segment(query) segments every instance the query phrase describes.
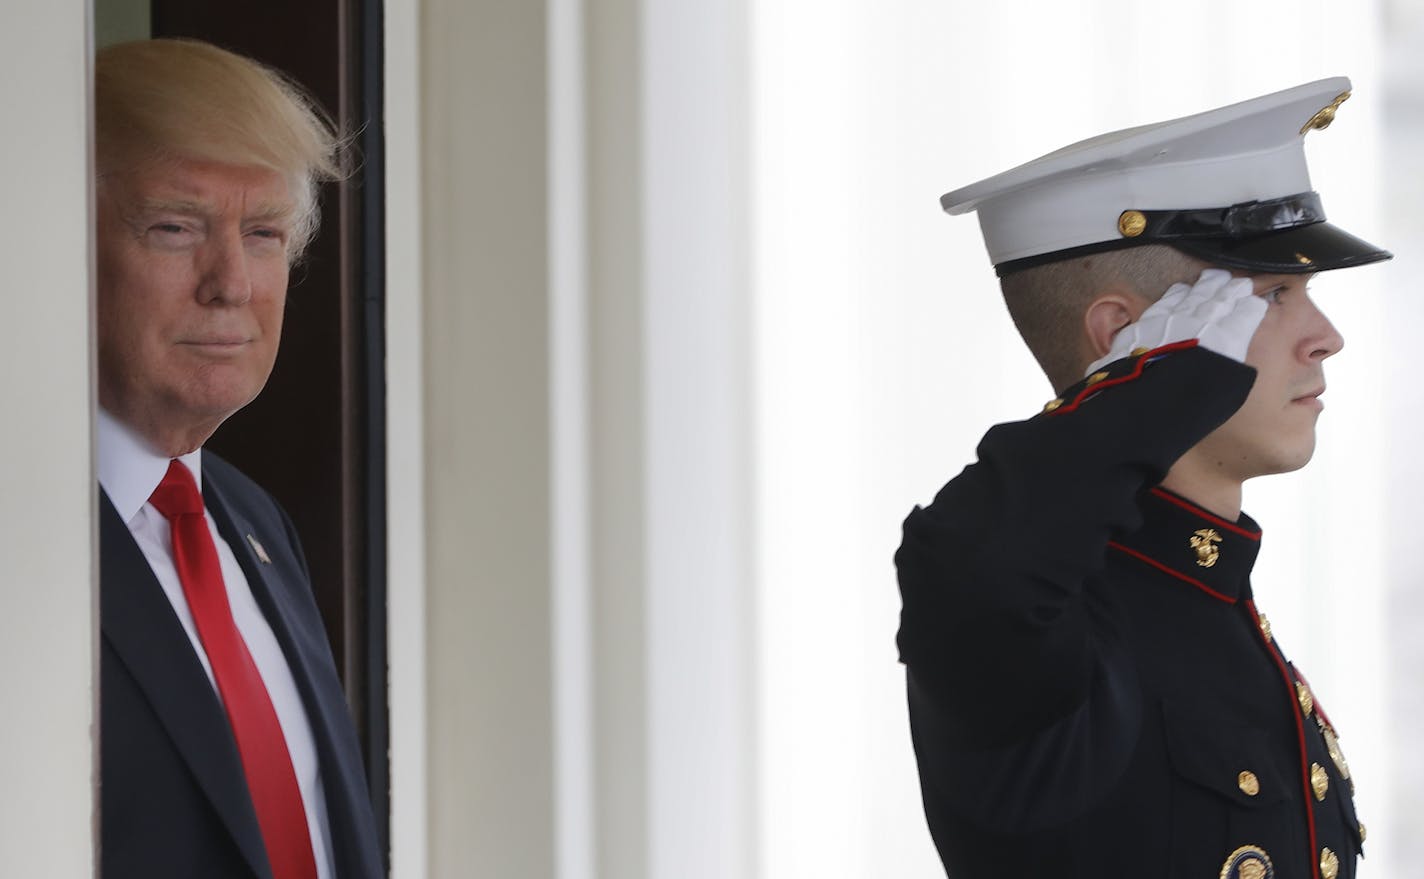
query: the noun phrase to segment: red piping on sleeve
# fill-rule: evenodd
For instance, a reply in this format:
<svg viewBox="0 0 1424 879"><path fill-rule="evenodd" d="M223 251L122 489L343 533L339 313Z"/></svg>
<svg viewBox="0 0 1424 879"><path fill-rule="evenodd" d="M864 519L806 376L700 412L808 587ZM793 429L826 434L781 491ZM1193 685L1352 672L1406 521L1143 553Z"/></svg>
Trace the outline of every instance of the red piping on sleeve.
<svg viewBox="0 0 1424 879"><path fill-rule="evenodd" d="M1088 385L1081 389L1071 402L1067 402L1048 414L1053 417L1075 410L1085 399L1107 388L1133 381L1140 377L1150 361L1166 354L1198 347L1198 340L1194 338L1165 345L1147 352L1139 356L1131 372L1117 377L1106 379L1096 384Z"/></svg>

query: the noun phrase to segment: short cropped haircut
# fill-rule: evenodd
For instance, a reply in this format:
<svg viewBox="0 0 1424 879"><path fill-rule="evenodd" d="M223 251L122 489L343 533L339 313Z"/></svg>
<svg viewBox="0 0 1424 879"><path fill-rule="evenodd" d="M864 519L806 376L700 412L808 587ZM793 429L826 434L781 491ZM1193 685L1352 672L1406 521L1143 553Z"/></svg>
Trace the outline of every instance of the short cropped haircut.
<svg viewBox="0 0 1424 879"><path fill-rule="evenodd" d="M282 73L253 60L200 41L183 39L158 39L117 44L97 51L95 62L96 170L99 180L148 164L182 159L267 168L290 178L297 209L288 259L296 263L316 232L319 222L317 195L321 183L344 178L345 143L330 119L304 90Z"/></svg>
<svg viewBox="0 0 1424 879"><path fill-rule="evenodd" d="M1150 301L1157 301L1173 283L1194 283L1208 264L1167 245L1153 244L1071 258L1011 273L1001 279L1001 288L1011 316L1019 332L1055 389L1060 390L1078 382L1087 364L1082 357L1084 318L1088 306L1111 287L1126 288Z"/></svg>

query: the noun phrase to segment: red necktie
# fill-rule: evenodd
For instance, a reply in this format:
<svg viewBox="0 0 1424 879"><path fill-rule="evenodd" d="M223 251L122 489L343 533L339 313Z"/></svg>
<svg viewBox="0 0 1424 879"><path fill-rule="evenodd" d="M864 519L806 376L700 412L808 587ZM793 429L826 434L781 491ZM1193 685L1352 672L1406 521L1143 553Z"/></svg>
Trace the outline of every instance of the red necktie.
<svg viewBox="0 0 1424 879"><path fill-rule="evenodd" d="M307 821L296 777L276 712L258 670L232 617L217 552L204 516L203 502L190 471L179 460L174 460L149 502L170 521L175 566L232 728L275 879L316 879L316 870Z"/></svg>

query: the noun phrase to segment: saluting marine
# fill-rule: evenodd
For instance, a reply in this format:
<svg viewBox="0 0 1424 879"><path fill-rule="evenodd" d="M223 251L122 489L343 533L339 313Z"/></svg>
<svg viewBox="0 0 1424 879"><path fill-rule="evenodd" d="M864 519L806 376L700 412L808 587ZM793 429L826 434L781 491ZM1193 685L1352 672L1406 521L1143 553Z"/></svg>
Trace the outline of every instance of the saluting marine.
<svg viewBox="0 0 1424 879"><path fill-rule="evenodd" d="M1014 324L1059 393L1034 418L989 429L972 464L906 520L897 562L903 605L899 638L926 815L943 863L952 879L1136 876L1207 879L1351 879L1365 839L1337 732L1256 607L1249 579L1262 531L1239 507L1245 479L1298 469L1312 456L1326 361L1344 342L1306 292L1313 273L1389 259L1390 254L1329 224L1308 179L1303 137L1330 123L1351 85L1335 77L1182 119L1095 137L942 197L949 213L976 212Z"/></svg>

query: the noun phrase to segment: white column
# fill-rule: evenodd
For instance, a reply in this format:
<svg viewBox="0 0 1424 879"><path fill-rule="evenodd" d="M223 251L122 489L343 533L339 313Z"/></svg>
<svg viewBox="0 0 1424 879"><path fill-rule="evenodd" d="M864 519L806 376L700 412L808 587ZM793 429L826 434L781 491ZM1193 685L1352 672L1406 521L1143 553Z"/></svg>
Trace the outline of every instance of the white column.
<svg viewBox="0 0 1424 879"><path fill-rule="evenodd" d="M745 152L746 116L743 6L568 0L471 6L448 0L387 7L391 509L393 843L397 879L454 875L575 879L716 879L754 876L752 581Z"/></svg>
<svg viewBox="0 0 1424 879"><path fill-rule="evenodd" d="M743 3L663 0L645 5L642 28L644 298L647 633L650 876L660 879L718 879L755 876L754 711L755 680L752 427L748 156L750 142L745 8Z"/></svg>
<svg viewBox="0 0 1424 879"><path fill-rule="evenodd" d="M612 0L585 6L587 182L590 532L597 875L602 879L715 879L755 876L753 574L750 505L752 479L746 139L747 115L744 5Z"/></svg>
<svg viewBox="0 0 1424 879"><path fill-rule="evenodd" d="M90 58L86 4L20 0L7 4L0 20L0 173L5 209L0 212L0 287L5 317L0 320L0 593L0 700L0 872L7 876L84 876L93 874L96 585L95 485L92 465L91 252L89 133Z"/></svg>
<svg viewBox="0 0 1424 879"><path fill-rule="evenodd" d="M645 222L642 201L643 175L639 0L592 0L584 6L586 165L584 236L587 245L588 449L590 615L593 719L592 736L596 876L600 879L649 879L647 636L647 564L645 443L646 365L643 337Z"/></svg>
<svg viewBox="0 0 1424 879"><path fill-rule="evenodd" d="M392 879L423 879L428 875L427 804L428 794L426 615L424 359L422 296L422 175L420 26L418 0L388 0L383 8L386 181L386 331L388 610L391 811L390 818Z"/></svg>
<svg viewBox="0 0 1424 879"><path fill-rule="evenodd" d="M552 877L555 847L554 825L548 281L546 5L515 0L480 4L432 0L421 5L422 310L426 672L428 870L431 877Z"/></svg>

